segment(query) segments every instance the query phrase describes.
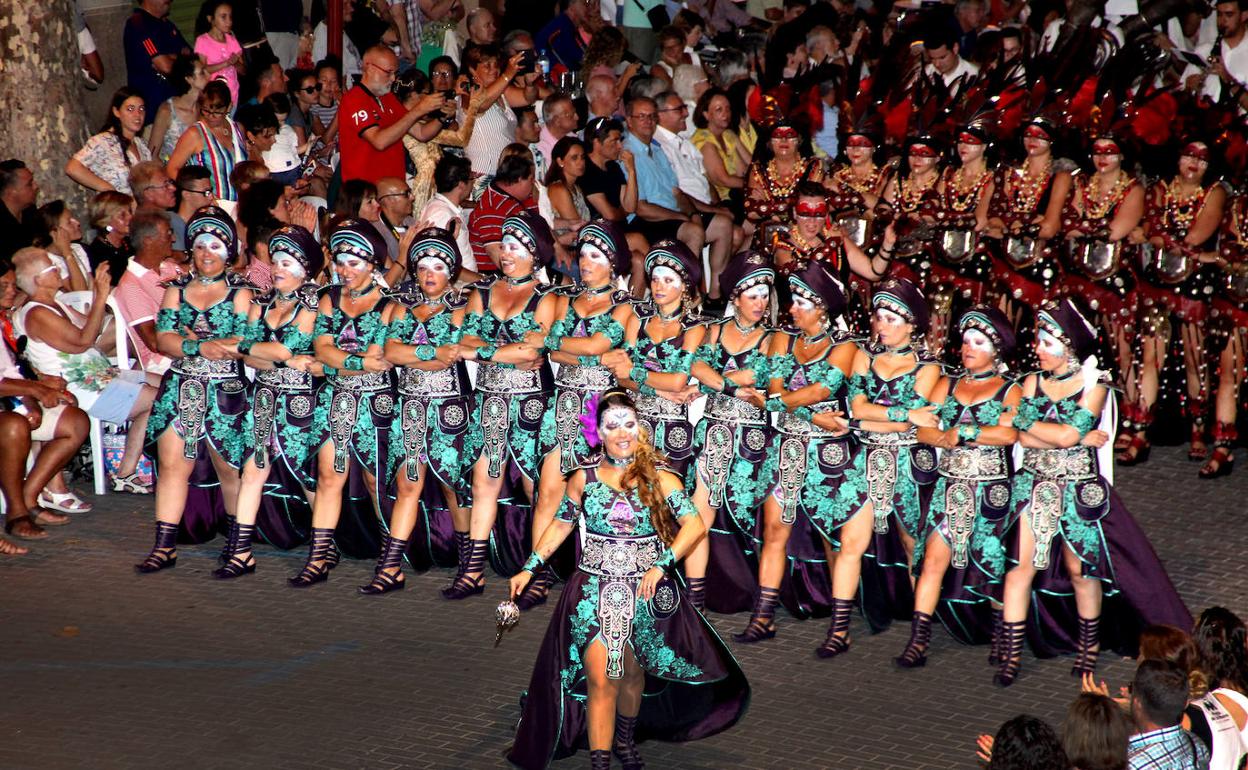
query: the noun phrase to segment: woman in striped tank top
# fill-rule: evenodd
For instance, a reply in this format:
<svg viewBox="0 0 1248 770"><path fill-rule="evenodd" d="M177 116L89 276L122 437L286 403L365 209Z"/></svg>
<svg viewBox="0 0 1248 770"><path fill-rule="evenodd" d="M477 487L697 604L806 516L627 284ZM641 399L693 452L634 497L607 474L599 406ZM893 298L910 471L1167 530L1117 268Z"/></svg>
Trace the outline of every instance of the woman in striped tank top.
<svg viewBox="0 0 1248 770"><path fill-rule="evenodd" d="M237 192L229 181L230 173L236 164L247 159L245 138L241 127L229 118L231 104L228 89L222 81L212 81L205 86L200 98L200 120L186 130L175 147L166 168L171 178L175 178L182 167L188 163L200 165L208 169L211 175L213 197L220 200L237 200Z"/></svg>

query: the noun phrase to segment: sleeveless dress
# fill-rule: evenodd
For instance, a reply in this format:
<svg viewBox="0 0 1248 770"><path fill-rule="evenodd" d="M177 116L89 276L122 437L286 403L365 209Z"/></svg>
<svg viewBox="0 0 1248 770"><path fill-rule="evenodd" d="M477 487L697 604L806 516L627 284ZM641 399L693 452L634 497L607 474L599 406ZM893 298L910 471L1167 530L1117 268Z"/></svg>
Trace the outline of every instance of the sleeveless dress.
<svg viewBox="0 0 1248 770"><path fill-rule="evenodd" d="M706 575L706 607L714 612L733 613L751 609L757 589L757 555L761 546L759 513L775 466L774 457L769 449L772 432L767 413L747 401L702 387L708 396L704 413L694 432L694 472L698 481L709 490L709 505L715 510L715 518L707 534L710 552ZM765 387L769 379L769 363L765 352L770 334L764 332L754 347L731 354L722 344L722 332L734 319L724 318L708 321L708 341L715 326L719 328L719 335L700 346L695 357L717 372L752 371L756 382Z"/></svg>
<svg viewBox="0 0 1248 770"><path fill-rule="evenodd" d="M935 306L956 302L958 307L983 301L991 273L992 263L986 250L980 246L981 240L976 236L974 246L967 252L956 251L973 232L976 225L976 213L983 190L994 178L994 172L988 171L965 193L955 189L956 170L948 169L943 173L944 189L939 194L941 209L937 212L941 223L935 251L937 259L932 269L931 286L928 290L929 301ZM946 247L946 240L956 250L952 251ZM960 313L953 309L952 314L956 318Z"/></svg>
<svg viewBox="0 0 1248 770"><path fill-rule="evenodd" d="M690 472L694 452L693 427L690 421L688 404L676 403L658 395L653 387L642 383L637 400L637 410L642 425L647 431L656 450L666 458L673 471L687 483L691 481ZM636 308L641 321L638 340L627 348L634 367L654 372L689 375L694 353L683 349L685 335L701 322L686 316L681 317L681 331L673 337L659 341L651 339L646 330L649 320L659 314L653 304L647 303Z"/></svg>
<svg viewBox="0 0 1248 770"><path fill-rule="evenodd" d="M482 361L478 368L470 431L466 441L471 450L467 467L471 467L483 456L488 459L487 473L494 479L506 476L500 496L500 512L491 535L490 557L496 571L504 575L515 574L525 562L531 549L530 508L511 494L520 491L520 476L536 482L543 454L539 450L539 433L544 417L551 408L553 378L550 364L544 360L540 368L532 371L518 369L514 365ZM521 312L505 320L498 318L490 308L491 291L498 278L490 277L469 286L481 294L483 310L465 317L462 336L476 336L495 348L522 341L526 333L541 330L534 317L537 307L550 286L539 285Z"/></svg>
<svg viewBox="0 0 1248 770"><path fill-rule="evenodd" d="M1210 756L1207 770L1239 770L1241 761L1248 752L1238 727L1224 705L1214 695L1221 694L1231 699L1243 708L1248 705L1248 699L1238 692L1226 689L1217 689L1191 701L1185 711L1191 721L1191 734L1201 739L1209 749Z"/></svg>
<svg viewBox="0 0 1248 770"><path fill-rule="evenodd" d="M421 512L408 546L408 559L417 569L458 564L453 525L440 484L452 489L461 504L469 504L471 489L471 459L476 455L469 443L473 394L465 362L460 361L449 368L433 371L398 366L399 430L391 429L389 454L391 483L403 473L409 481L417 481L421 464L429 467L420 501ZM391 321L385 338L416 347L418 357L433 359L437 347L458 343L463 335L452 319L453 313L467 304L466 296L453 289L434 301L442 309L425 321L418 320L414 311L429 301L417 285L408 282L389 296L408 309L408 315Z"/></svg>
<svg viewBox="0 0 1248 770"><path fill-rule="evenodd" d="M318 388L312 425L316 433L314 446L317 453L327 442L332 446L334 471L348 476L340 518L335 537L343 552L354 558L375 558L380 551L382 519L388 519L392 500L383 490L390 466L389 452L391 427L395 416L396 398L393 371L349 374L336 373L326 377ZM355 317L348 316L341 306L344 286L332 285L322 291L331 301L332 313L318 315L313 338L328 334L336 347L350 354L363 355L373 344L384 345L386 328L382 321L382 313L389 300L383 296L373 308ZM377 488L370 490L364 475L365 471L373 476ZM371 491L376 491L380 516L372 501Z"/></svg>
<svg viewBox="0 0 1248 770"><path fill-rule="evenodd" d="M642 578L666 549L650 522L650 512L634 491L622 492L597 479L598 458L584 467L586 479L579 506L566 497L556 517L561 521L578 524L582 546L578 565L556 605L522 703L522 713L507 760L525 770L538 770L587 746L587 687L582 655L589 644L600 643L607 649L607 677L622 677L626 648L631 650L645 674L645 686L636 730L638 738L681 742L709 737L731 727L745 714L751 692L741 668L723 641L689 600L681 581L669 576L660 581L653 600L645 601L636 594ZM670 493L666 503L678 519L698 514L683 490Z"/></svg>
<svg viewBox="0 0 1248 770"><path fill-rule="evenodd" d="M1078 446L1054 449L1024 449L1012 486L1012 526L1025 519L1036 540L1032 566L1038 571L1032 583L1031 611L1028 620L1028 637L1037 656L1047 657L1077 649L1074 592L1062 560L1062 547L1070 548L1080 560L1082 577L1100 580L1104 597L1100 625L1101 647L1134 656L1140 630L1146 625L1161 624L1190 629L1193 620L1147 538L1100 470L1097 452L1090 447ZM1080 404L1081 390L1055 402L1041 392L1023 399L1014 421L1017 426L1033 419L1075 427L1081 438L1096 426L1096 417ZM1018 564L1017 537L1012 537L1007 559Z"/></svg>
<svg viewBox="0 0 1248 770"><path fill-rule="evenodd" d="M181 542L203 543L228 530L228 523L218 481L209 453L210 447L233 468L240 469L246 459L248 439L252 431L252 415L248 397L249 385L241 360L211 360L198 355L175 359L162 379L148 421L145 452L158 468L157 442L166 430L174 430L185 443L184 456L195 461L179 535ZM203 310L187 301L185 290L196 279L188 273L168 283L181 295L178 308L161 308L155 322L157 333L176 332L189 327L201 340L248 336L251 331L246 317L234 311L235 293L252 287L239 275L227 272L224 279L228 289L224 299Z"/></svg>
<svg viewBox="0 0 1248 770"><path fill-rule="evenodd" d="M203 147L199 152L192 156L188 162L203 166L209 170L212 184L211 191L215 198L233 201L237 200L237 192L230 181L230 175L235 165L247 159L245 148L246 144L242 129L237 123L227 118L233 134L233 147L228 147L221 143L212 130L201 121L194 124L193 128L199 132Z"/></svg>
<svg viewBox="0 0 1248 770"><path fill-rule="evenodd" d="M98 349L92 347L81 353L70 353L56 349L46 342L38 341L28 336L26 318L31 309L42 307L62 317L66 317L65 311L58 306L49 305L31 300L19 307L13 314L13 324L16 335L26 340L22 355L35 371L41 374L61 377L74 395L83 394L94 401L94 395L101 392L112 379L116 377L118 371Z"/></svg>
<svg viewBox="0 0 1248 770"><path fill-rule="evenodd" d="M1032 192L1016 181L1023 176L1022 167L1003 167L998 169L993 192L989 205L989 218L1000 218L1008 228L1016 222L1024 227L1018 236L985 240L993 256L996 291L1027 307L1037 307L1045 301L1053 298L1061 282L1062 270L1057 255L1056 238L1038 242L1038 226L1032 224L1032 219L1047 212L1052 193L1056 172L1052 168L1038 191ZM1020 331L1030 327L1024 322Z"/></svg>
<svg viewBox="0 0 1248 770"><path fill-rule="evenodd" d="M170 98L167 102L170 110L170 122L157 154L158 159L163 163L167 163L175 148L178 141L190 126L179 115Z"/></svg>
<svg viewBox="0 0 1248 770"><path fill-rule="evenodd" d="M958 446L940 452L938 471L923 533L915 543L913 575L920 576L929 536L936 534L951 550L952 558L943 580L936 615L955 638L964 643L985 643L991 640L992 620L990 600L1000 601L1005 568L1005 553L1002 538L1010 509L1012 459L1010 446ZM1003 400L1014 383L1007 381L992 397L967 405L955 398L960 378L953 378L949 394L937 412L941 430L973 426L984 428L997 426L1004 409Z"/></svg>
<svg viewBox="0 0 1248 770"><path fill-rule="evenodd" d="M316 431L313 425L313 413L316 396L316 379L310 374L276 363L273 368L256 372L251 394L253 426L247 451L259 469L270 468L257 518L257 530L264 541L284 550L307 544L310 535L311 509L302 490L316 490L317 461L316 454ZM296 290L295 314L287 321L274 328L267 317L277 297L276 291L270 291L254 300L262 309L261 317L252 326L250 337L260 342L280 343L293 355L313 355L313 336L299 330L297 320L303 312L316 313L320 287L313 283L305 283Z"/></svg>
<svg viewBox="0 0 1248 770"><path fill-rule="evenodd" d="M538 447L541 458L557 448L560 454L560 473L566 475L574 470L595 453L582 434L581 416L586 413L586 402L595 394L600 394L617 385L610 369L601 365L599 356L580 356L577 365L560 365L554 377L553 408L546 411L542 419ZM552 325L549 337L588 338L600 333L606 336L613 348L619 347L625 337L625 328L612 316L616 308L631 301L628 293L617 290L612 291L611 304L602 312L590 317L582 317L575 308L575 299L587 290L582 286L573 289L555 288L555 292L570 298L566 314Z"/></svg>
<svg viewBox="0 0 1248 770"><path fill-rule="evenodd" d="M897 194L893 206L898 224L896 231L895 258L890 265L888 277L906 279L923 289L927 288L936 256L936 229L924 220L935 219L942 210L941 198L936 183L925 189L914 192L916 188L911 178L898 176L897 181Z"/></svg>
<svg viewBox="0 0 1248 770"><path fill-rule="evenodd" d="M770 376L783 379L785 392L794 392L813 384L823 385L830 393L823 401L791 411L779 411L770 450L776 461L770 481L770 494L780 506L781 522L791 527L788 545L788 566L781 588L781 601L797 618L828 615L832 597L827 562L821 539L836 543L840 526L854 511L847 509L848 500L837 493L858 449L851 434L839 436L814 424L812 419L815 414L832 411L847 412L847 379L839 368L829 362L828 358L845 337L834 336L824 356L806 363L799 362L793 352L796 336L790 336L787 351L769 361Z"/></svg>

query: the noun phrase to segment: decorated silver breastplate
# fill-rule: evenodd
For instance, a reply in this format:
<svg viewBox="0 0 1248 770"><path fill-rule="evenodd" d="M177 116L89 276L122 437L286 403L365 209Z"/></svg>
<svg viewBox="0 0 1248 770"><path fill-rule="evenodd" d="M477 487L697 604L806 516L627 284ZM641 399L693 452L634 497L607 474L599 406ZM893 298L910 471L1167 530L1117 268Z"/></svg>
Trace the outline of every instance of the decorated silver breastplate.
<svg viewBox="0 0 1248 770"><path fill-rule="evenodd" d="M787 435L809 438L831 438L836 437L833 432L820 427L812 422L801 418L789 412L779 412L777 424L777 430ZM836 401L826 401L808 406L810 410L817 414L839 410L840 406Z"/></svg>
<svg viewBox="0 0 1248 770"><path fill-rule="evenodd" d="M557 388L597 392L602 392L614 386L616 381L609 368L602 366L561 365L556 375L555 382Z"/></svg>
<svg viewBox="0 0 1248 770"><path fill-rule="evenodd" d="M1068 448L1054 449L1044 449L1030 448L1024 449L1022 464L1023 468L1047 479L1062 480L1083 480L1099 476L1099 468L1094 450L1088 447L1077 446Z"/></svg>
<svg viewBox="0 0 1248 770"><path fill-rule="evenodd" d="M636 399L636 407L640 416L651 419L666 420L688 420L688 404L680 404L656 395L639 395Z"/></svg>
<svg viewBox="0 0 1248 770"><path fill-rule="evenodd" d="M624 651L630 641L637 603L636 589L641 577L655 564L663 550L663 543L657 535L630 537L609 536L583 531L582 546L579 567L582 571L599 577L597 612L601 638L607 650L607 677L615 679L622 679L624 668Z"/></svg>
<svg viewBox="0 0 1248 770"><path fill-rule="evenodd" d="M334 376L329 378L329 382L335 389L368 392L389 389L392 385L390 373L386 372L367 372L358 375Z"/></svg>
<svg viewBox="0 0 1248 770"><path fill-rule="evenodd" d="M542 391L541 370L530 371L517 369L507 365L491 363L482 363L479 368L476 386L478 390L490 393L510 394L525 394Z"/></svg>

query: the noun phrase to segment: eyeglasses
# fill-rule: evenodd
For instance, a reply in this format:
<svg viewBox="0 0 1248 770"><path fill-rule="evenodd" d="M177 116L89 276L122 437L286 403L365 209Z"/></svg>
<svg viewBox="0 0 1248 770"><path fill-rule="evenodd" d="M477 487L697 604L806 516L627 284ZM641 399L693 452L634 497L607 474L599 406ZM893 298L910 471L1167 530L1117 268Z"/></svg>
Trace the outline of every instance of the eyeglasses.
<svg viewBox="0 0 1248 770"><path fill-rule="evenodd" d="M304 87L299 90L306 94L312 94L321 91L322 87L319 83L312 86Z"/></svg>
<svg viewBox="0 0 1248 770"><path fill-rule="evenodd" d="M199 189L180 187L179 190L184 193L195 194L207 196L211 197L211 188L202 190L197 190Z"/></svg>
<svg viewBox="0 0 1248 770"><path fill-rule="evenodd" d="M141 194L151 189L162 189L175 187L175 183L171 180L167 179L161 182L143 187L139 192Z"/></svg>
<svg viewBox="0 0 1248 770"><path fill-rule="evenodd" d="M224 116L229 114L229 110L228 107L223 109L206 109L208 108L201 109L201 113L206 116Z"/></svg>
<svg viewBox="0 0 1248 770"><path fill-rule="evenodd" d="M368 62L367 64L389 76L393 77L397 73L397 69L388 69L380 66L372 62Z"/></svg>
<svg viewBox="0 0 1248 770"><path fill-rule="evenodd" d="M430 76L431 79L438 78L450 78L454 77L454 72L447 70L433 71Z"/></svg>
<svg viewBox="0 0 1248 770"><path fill-rule="evenodd" d="M656 113L639 113L630 115L630 119L649 122L656 119Z"/></svg>

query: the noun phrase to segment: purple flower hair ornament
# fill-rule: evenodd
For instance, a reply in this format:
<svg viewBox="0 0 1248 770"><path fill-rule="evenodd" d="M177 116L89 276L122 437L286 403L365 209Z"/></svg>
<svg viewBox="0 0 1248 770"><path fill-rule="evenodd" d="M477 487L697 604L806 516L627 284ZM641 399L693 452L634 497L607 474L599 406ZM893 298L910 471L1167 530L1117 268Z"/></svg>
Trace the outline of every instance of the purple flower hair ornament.
<svg viewBox="0 0 1248 770"><path fill-rule="evenodd" d="M597 423L597 409L600 398L600 393L593 393L584 401L584 410L579 419L581 423L581 432L587 443L591 448L596 449L601 443Z"/></svg>

